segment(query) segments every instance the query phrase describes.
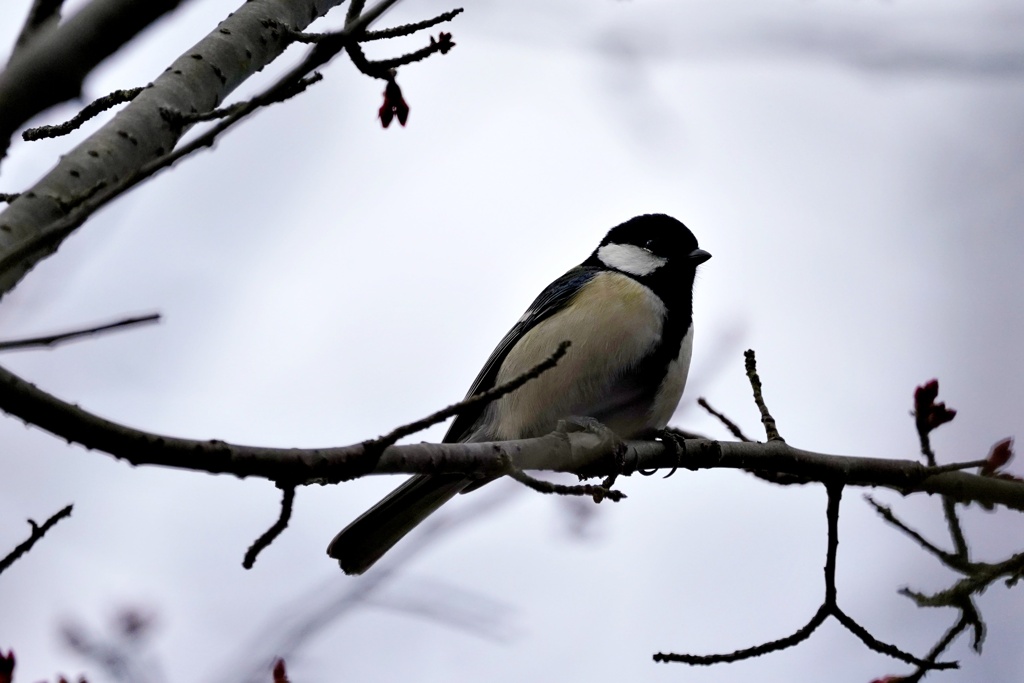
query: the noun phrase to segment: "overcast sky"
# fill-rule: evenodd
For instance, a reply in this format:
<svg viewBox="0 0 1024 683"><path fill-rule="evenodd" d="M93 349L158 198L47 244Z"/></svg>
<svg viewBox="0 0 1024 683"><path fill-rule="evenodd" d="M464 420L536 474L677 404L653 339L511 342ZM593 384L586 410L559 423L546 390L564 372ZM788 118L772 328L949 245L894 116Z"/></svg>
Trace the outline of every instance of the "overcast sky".
<svg viewBox="0 0 1024 683"><path fill-rule="evenodd" d="M638 213L666 212L684 221L714 258L701 268L695 295L696 342L689 386L673 424L723 438L728 435L694 405L700 395L761 437L742 366L742 350L756 348L767 398L784 437L795 446L833 453L914 458L918 443L909 414L914 386L934 377L959 416L933 439L942 462L982 458L997 439L1024 433L1024 275L1024 10L1013 0L748 0L696 1L490 0L473 3L450 26L457 48L398 73L411 113L408 126L382 130L375 118L383 89L339 58L303 96L263 111L208 150L136 190L96 216L2 302L0 319L5 339L158 310L162 324L50 350L6 355L5 365L48 391L111 419L164 434L280 446L343 445L372 437L460 399L492 348L545 284L587 256L608 228ZM24 539L29 527L72 501L76 512L0 579L0 649L15 649L21 683L85 673L91 683L113 679L63 645L58 631L70 621L109 635L112 615L127 606L155 615L145 681L241 681L264 660L285 651L294 681L850 681L908 671L830 623L800 648L733 666L695 669L651 663L653 652L722 653L786 635L808 620L821 601L825 496L821 487L779 488L732 471L621 480L627 500L594 508L494 484L449 506L464 525L407 542L396 563L357 579L343 576L323 552L334 533L399 482L385 477L298 491L291 528L245 572L242 553L277 517L279 492L268 482L128 466L7 419L0 420L0 555ZM839 603L879 637L923 655L955 619L948 611L919 611L896 589L943 589L954 577L876 517L853 489L844 496L839 563ZM89 78L86 99L147 82L211 30L238 2L191 2ZM978 600L990 627L983 658L955 646L963 668L936 681L1018 681L1024 665L1021 593L997 585ZM100 121L66 140L16 143L1 169L0 192L24 190ZM966 512L966 531L981 560L996 560L1023 548L1018 515ZM878 491L876 495L946 548L939 500ZM451 8L443 2L404 0L381 25L417 20ZM10 45L30 2L13 0L0 23L0 45ZM304 54L299 46L237 94L251 93ZM280 638L305 617L320 625L296 646ZM34 124L63 121L77 108L49 111ZM373 44L376 57L421 43ZM440 439L441 425L415 439ZM341 616L316 622L316 609Z"/></svg>

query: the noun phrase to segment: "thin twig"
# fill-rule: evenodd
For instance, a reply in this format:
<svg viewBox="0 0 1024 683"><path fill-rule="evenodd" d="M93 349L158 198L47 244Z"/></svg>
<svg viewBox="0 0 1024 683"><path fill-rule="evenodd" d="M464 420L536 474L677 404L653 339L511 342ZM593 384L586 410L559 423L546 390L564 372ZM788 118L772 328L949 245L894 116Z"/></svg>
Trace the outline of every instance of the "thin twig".
<svg viewBox="0 0 1024 683"><path fill-rule="evenodd" d="M783 473L754 470L748 470L749 473L765 481L780 485L802 485L811 481L806 478ZM735 423L722 413L713 408L702 396L698 400L698 404L713 416L717 418L736 438L743 442L752 442Z"/></svg>
<svg viewBox="0 0 1024 683"><path fill-rule="evenodd" d="M964 631L970 624L966 615L962 614L957 622L949 628L942 638L935 645L926 657L926 661L933 662L944 652L960 633ZM924 667L918 667L915 672L907 676L899 678L900 683L918 683L930 670Z"/></svg>
<svg viewBox="0 0 1024 683"><path fill-rule="evenodd" d="M463 12L464 8L457 8L430 19L385 29L374 31L367 31L359 38L360 42L366 42L410 35L416 32L433 27L433 26L450 21Z"/></svg>
<svg viewBox="0 0 1024 683"><path fill-rule="evenodd" d="M836 570L838 547L838 527L841 499L844 487L841 483L831 483L826 485L827 499L827 545L826 560L824 568L825 590L825 604L831 608L837 606Z"/></svg>
<svg viewBox="0 0 1024 683"><path fill-rule="evenodd" d="M243 102L238 102L222 108L200 113L184 113L168 110L161 111L164 118L169 124L180 127L200 122L222 119L270 105L283 102L305 91L310 86L324 79L320 72L314 72L311 76L299 79L291 88L283 88L276 92L263 93Z"/></svg>
<svg viewBox="0 0 1024 683"><path fill-rule="evenodd" d="M922 452L929 466L935 467L937 462L930 441L930 432L955 418L956 411L937 401L939 390L938 380L934 379L916 388L914 394L914 409L913 414ZM969 552L953 500L943 497L943 511L954 547L954 553L965 562L969 562Z"/></svg>
<svg viewBox="0 0 1024 683"><path fill-rule="evenodd" d="M87 328L37 337L14 340L0 341L0 351L17 350L36 347L51 347L61 343L99 334L105 332L160 321L160 314L150 314L143 316L131 317L115 322Z"/></svg>
<svg viewBox="0 0 1024 683"><path fill-rule="evenodd" d="M940 466L929 467L927 471L934 474L939 474L945 472L956 471L960 471L984 466L987 462L986 458L985 459L975 460L959 462Z"/></svg>
<svg viewBox="0 0 1024 683"><path fill-rule="evenodd" d="M370 68L364 71L367 75L388 74L400 67L424 60L437 53L445 54L454 47L455 43L451 39L451 34L442 32L436 41L432 36L428 45L418 50L394 58L364 62L364 67L368 64ZM351 49L357 43L352 43Z"/></svg>
<svg viewBox="0 0 1024 683"><path fill-rule="evenodd" d="M956 554L964 559L964 561L969 561L969 551L965 537L956 510L956 502L948 497L943 497L943 509L952 541L956 550Z"/></svg>
<svg viewBox="0 0 1024 683"><path fill-rule="evenodd" d="M586 485L565 485L534 478L520 469L511 466L506 470L506 474L518 482L537 492L545 494L551 494L593 497L596 503L606 499L617 502L627 497L620 491L612 489L606 486Z"/></svg>
<svg viewBox="0 0 1024 683"><path fill-rule="evenodd" d="M549 370L554 368L570 347L571 343L567 340L560 343L553 353L546 359L531 369L502 384L471 396L457 403L451 405L417 421L401 426L378 438L363 443L368 450L381 450L395 443L402 438L423 430L475 406L488 404L514 391Z"/></svg>
<svg viewBox="0 0 1024 683"><path fill-rule="evenodd" d="M889 508L879 504L868 496L868 501L885 520L899 529L943 563L966 577L944 591L929 596L904 587L899 592L915 601L919 607L953 607L961 613L956 623L951 626L926 657L926 661L932 662L947 649L958 635L971 626L974 631L973 647L980 652L985 633L985 624L972 598L986 589L992 582L1005 575L1014 576L1016 556L998 565L972 562L956 509L956 500L944 494L942 498L943 511L955 551L949 552L940 549L896 517ZM988 459L936 467L936 457L930 442L930 432L955 418L956 411L937 401L939 385L937 380L932 380L916 388L914 395L914 417L922 453L930 471L938 473L985 465ZM909 683L920 681L927 672L927 668L919 666L913 673L900 679Z"/></svg>
<svg viewBox="0 0 1024 683"><path fill-rule="evenodd" d="M751 441L736 424L723 414L712 407L704 397L698 398L698 404L723 424L735 438L741 441L747 442Z"/></svg>
<svg viewBox="0 0 1024 683"><path fill-rule="evenodd" d="M37 525L32 519L28 520L32 530L31 534L28 539L20 544L6 556L0 560L0 573L2 573L7 569L17 560L26 553L57 523L61 520L70 516L74 505L68 505L56 513L48 519L41 525Z"/></svg>
<svg viewBox="0 0 1024 683"><path fill-rule="evenodd" d="M287 527L292 514L296 487L293 485L281 486L283 493L279 518L270 528L254 541L245 554L242 565L247 570L252 568L260 552L271 544Z"/></svg>
<svg viewBox="0 0 1024 683"><path fill-rule="evenodd" d="M763 397L761 380L758 375L756 367L756 358L754 350L747 350L744 354L746 371L753 393L755 402L761 414L761 419L766 432L766 436L769 441L784 441L777 429L776 422L769 412Z"/></svg>
<svg viewBox="0 0 1024 683"><path fill-rule="evenodd" d="M360 43L405 36L450 20L465 10L458 8L427 20L375 31L366 31L357 38ZM339 32L332 32L312 33L293 30L288 30L288 34L291 39L297 42L309 44L315 44L327 39L337 36Z"/></svg>
<svg viewBox="0 0 1024 683"><path fill-rule="evenodd" d="M879 653L922 668L937 670L959 669L958 661L940 662L930 661L917 657L875 637L865 628L836 606L833 610L833 615L847 630L858 638L868 648Z"/></svg>
<svg viewBox="0 0 1024 683"><path fill-rule="evenodd" d="M145 87L118 90L97 99L84 107L78 114L64 123L53 125L45 125L26 129L22 134L23 140L28 141L57 137L65 135L77 129L88 120L113 107L133 100Z"/></svg>
<svg viewBox="0 0 1024 683"><path fill-rule="evenodd" d="M918 532L908 526L896 517L890 508L877 502L869 495L863 496L867 501L885 521L894 526L911 538L924 549L948 566L959 571L965 569L965 563L958 555L942 550L927 540Z"/></svg>
<svg viewBox="0 0 1024 683"><path fill-rule="evenodd" d="M813 633L828 617L828 610L823 604L807 623L788 636L751 647L724 654L706 655L697 655L670 653L657 653L653 656L654 662L677 662L692 665L710 665L720 663L729 663L759 656L793 647L808 639Z"/></svg>

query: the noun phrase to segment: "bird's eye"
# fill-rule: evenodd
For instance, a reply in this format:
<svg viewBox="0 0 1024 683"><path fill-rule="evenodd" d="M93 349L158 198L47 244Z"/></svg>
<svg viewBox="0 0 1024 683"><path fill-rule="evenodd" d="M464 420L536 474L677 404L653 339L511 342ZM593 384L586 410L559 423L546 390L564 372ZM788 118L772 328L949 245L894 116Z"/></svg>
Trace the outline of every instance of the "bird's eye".
<svg viewBox="0 0 1024 683"><path fill-rule="evenodd" d="M644 243L643 248L649 251L654 251L655 247L655 240L649 239Z"/></svg>

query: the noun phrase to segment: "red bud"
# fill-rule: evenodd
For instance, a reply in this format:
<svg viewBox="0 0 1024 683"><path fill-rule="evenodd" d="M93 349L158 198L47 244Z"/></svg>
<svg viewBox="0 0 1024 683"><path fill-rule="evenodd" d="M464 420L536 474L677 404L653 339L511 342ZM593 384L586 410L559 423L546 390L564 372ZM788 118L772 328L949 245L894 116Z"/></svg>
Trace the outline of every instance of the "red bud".
<svg viewBox="0 0 1024 683"><path fill-rule="evenodd" d="M389 126L393 118L397 118L401 125L405 126L407 121L410 109L404 99L400 88L395 80L392 79L387 82L384 93L384 101L379 110L379 117L384 128Z"/></svg>
<svg viewBox="0 0 1024 683"><path fill-rule="evenodd" d="M1013 457L1013 438L1009 437L996 443L992 448L985 462L980 471L983 476L992 476L1000 469L1006 465Z"/></svg>
<svg viewBox="0 0 1024 683"><path fill-rule="evenodd" d="M289 683L285 667L285 663L283 659L277 659L274 664L273 671L273 679L274 683Z"/></svg>
<svg viewBox="0 0 1024 683"><path fill-rule="evenodd" d="M949 408L943 403L935 403L939 390L938 381L934 379L916 388L914 394L914 413L918 431L925 435L945 423L952 421L956 415L956 410Z"/></svg>
<svg viewBox="0 0 1024 683"><path fill-rule="evenodd" d="M10 683L13 679L13 672L15 665L15 658L13 650L9 650L6 655L0 652L0 683Z"/></svg>

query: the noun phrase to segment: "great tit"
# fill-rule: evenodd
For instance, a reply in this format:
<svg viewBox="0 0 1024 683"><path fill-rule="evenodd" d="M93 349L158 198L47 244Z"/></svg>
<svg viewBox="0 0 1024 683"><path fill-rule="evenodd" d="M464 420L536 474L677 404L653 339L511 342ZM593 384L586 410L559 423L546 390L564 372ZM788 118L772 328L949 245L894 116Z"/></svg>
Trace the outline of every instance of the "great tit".
<svg viewBox="0 0 1024 683"><path fill-rule="evenodd" d="M554 368L488 405L459 413L442 441L447 443L499 441L535 437L551 432L559 420L574 417L594 418L625 439L649 436L665 428L683 393L692 351L692 293L697 267L711 258L684 224L668 215L652 214L635 217L611 229L586 260L547 286L494 350L469 390L467 397L507 382L548 358L563 340L572 342L565 355ZM347 574L362 574L417 525L455 495L478 487L482 482L459 474L415 475L338 533L327 550Z"/></svg>

